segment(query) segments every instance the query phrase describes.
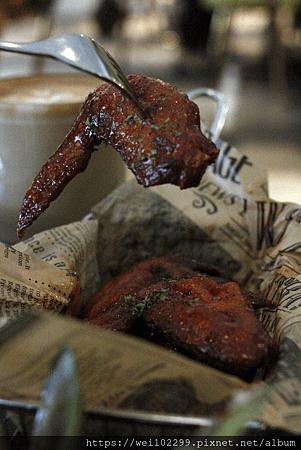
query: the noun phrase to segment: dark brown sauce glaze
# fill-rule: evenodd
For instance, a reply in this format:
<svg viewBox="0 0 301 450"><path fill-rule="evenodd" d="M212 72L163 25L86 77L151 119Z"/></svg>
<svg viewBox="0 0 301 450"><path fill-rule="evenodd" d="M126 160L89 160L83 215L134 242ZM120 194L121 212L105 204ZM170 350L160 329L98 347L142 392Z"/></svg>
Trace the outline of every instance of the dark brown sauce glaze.
<svg viewBox="0 0 301 450"><path fill-rule="evenodd" d="M103 84L88 95L69 133L54 154L47 161L27 191L22 204L18 224L18 238L23 236L26 228L37 218L62 191L69 181L78 173L84 171L88 164L92 153L102 141L114 147L121 155L128 168L134 173L138 182L146 187L166 183L171 183L186 188L198 185L208 165L215 161L219 151L213 143L203 135L200 129L200 117L197 105L188 99L187 95L178 91L176 87L162 81L139 75L132 75L127 78L139 98L144 114L143 120L130 101L117 87L111 84Z"/></svg>
<svg viewBox="0 0 301 450"><path fill-rule="evenodd" d="M250 298L256 297L252 294L248 295L236 282L229 281L218 276L196 271L198 267L188 260L167 256L165 257L154 257L141 262L128 271L111 280L97 291L79 315L98 327L134 334L185 354L197 360L230 374L235 375L250 381L258 368L268 369L277 356L272 340L256 316ZM260 305L270 304L265 299L261 299Z"/></svg>

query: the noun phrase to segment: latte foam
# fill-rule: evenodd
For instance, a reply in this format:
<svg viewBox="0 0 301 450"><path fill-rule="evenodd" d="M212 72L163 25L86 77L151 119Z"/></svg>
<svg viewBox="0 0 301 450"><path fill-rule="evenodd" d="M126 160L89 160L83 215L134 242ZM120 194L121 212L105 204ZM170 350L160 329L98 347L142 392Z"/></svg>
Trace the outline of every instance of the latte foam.
<svg viewBox="0 0 301 450"><path fill-rule="evenodd" d="M77 75L71 75L67 77L64 75L43 75L41 76L34 76L0 81L0 102L3 103L15 104L19 103L24 104L49 104L51 105L60 104L81 103L91 90L103 82L93 77Z"/></svg>

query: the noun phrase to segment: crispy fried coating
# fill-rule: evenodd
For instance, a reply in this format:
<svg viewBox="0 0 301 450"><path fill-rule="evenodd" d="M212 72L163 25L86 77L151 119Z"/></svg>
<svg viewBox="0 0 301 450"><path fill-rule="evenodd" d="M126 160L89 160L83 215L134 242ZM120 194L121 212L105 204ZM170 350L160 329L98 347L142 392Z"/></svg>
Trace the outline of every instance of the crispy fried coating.
<svg viewBox="0 0 301 450"><path fill-rule="evenodd" d="M26 228L37 218L62 191L71 179L78 173L84 171L96 146L103 142L111 145L119 152L130 170L134 173L138 182L145 186L172 183L184 188L198 185L208 165L215 161L219 152L214 143L205 137L200 129L200 119L198 107L174 86L159 80L139 75L130 75L128 79L139 100L144 114L142 119L130 101L114 84L103 84L88 95L77 118L68 134L60 146L44 165L29 188L22 203L17 230L19 238L23 236Z"/></svg>
<svg viewBox="0 0 301 450"><path fill-rule="evenodd" d="M137 292L136 302L147 304L143 313L143 321L154 331L163 336L166 341L171 342L198 360L225 372L245 378L251 373L255 372L257 368L265 365L269 357L271 349L271 339L257 318L250 302L245 299L237 283L233 282L218 285L214 280L200 275L200 276L175 282L162 282Z"/></svg>
<svg viewBox="0 0 301 450"><path fill-rule="evenodd" d="M165 256L167 257L153 257L141 262L125 273L118 276L112 279L96 292L88 302L81 313L81 316L86 318L90 321L94 320L96 324L105 328L121 331L127 331L136 320L135 305L131 300L131 294L142 288L153 284L164 279L177 279L195 276L198 273L190 267L187 260L187 267L181 263L181 259Z"/></svg>
<svg viewBox="0 0 301 450"><path fill-rule="evenodd" d="M88 303L82 314L91 324L113 330L140 333L141 337L149 336L154 333L156 337L155 341L171 348L179 350L192 357L216 368L245 379L253 375L257 368L268 364L273 349L271 339L257 318L250 300L255 299L262 307L265 302L258 297L242 290L237 283L225 280L213 269L207 270L208 274L200 273L199 268L206 269L196 262L181 258L165 256L167 257L154 257L140 263L127 272L113 279L101 288Z"/></svg>
<svg viewBox="0 0 301 450"><path fill-rule="evenodd" d="M123 297L137 291L142 288L153 284L163 280L177 280L195 277L201 273L208 275L218 284L224 284L229 281L221 276L220 271L215 268L205 266L193 260L179 256L174 256L152 257L137 264L129 270L107 282L104 286L97 291L87 303L81 312L81 316L85 317L101 325L111 329L117 329L125 331L130 327L133 321L126 322L126 317L133 314L133 308L131 308L123 302ZM272 307L274 306L270 301L248 291L242 290L244 297L251 302L254 308L268 306ZM113 319L115 313L119 318L118 323L114 325L109 321ZM121 308L120 312L117 308Z"/></svg>

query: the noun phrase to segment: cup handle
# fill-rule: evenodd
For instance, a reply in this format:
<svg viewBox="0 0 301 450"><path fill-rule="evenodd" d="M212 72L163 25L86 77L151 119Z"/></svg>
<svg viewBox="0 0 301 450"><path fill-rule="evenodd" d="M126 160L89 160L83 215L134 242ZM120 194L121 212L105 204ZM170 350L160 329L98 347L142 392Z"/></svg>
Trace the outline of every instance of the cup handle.
<svg viewBox="0 0 301 450"><path fill-rule="evenodd" d="M229 108L226 102L223 94L213 89L209 88L198 88L188 92L188 96L191 101L197 98L203 97L207 97L211 99L217 103L217 107L215 115L210 127L206 132L207 135L211 140L216 141L219 137L223 129L228 111Z"/></svg>

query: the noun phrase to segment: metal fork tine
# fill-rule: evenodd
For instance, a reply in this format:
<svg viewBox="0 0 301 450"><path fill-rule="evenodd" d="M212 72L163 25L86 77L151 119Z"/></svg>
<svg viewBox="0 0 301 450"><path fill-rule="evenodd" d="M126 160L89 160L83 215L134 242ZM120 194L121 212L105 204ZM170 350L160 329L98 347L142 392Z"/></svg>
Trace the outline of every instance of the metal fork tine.
<svg viewBox="0 0 301 450"><path fill-rule="evenodd" d="M49 39L39 41L19 43L13 42L0 41L0 50L54 58L80 70L115 84L123 91L132 102L140 115L143 119L143 113L142 108L135 93L129 83L126 76L118 64L108 52L94 40L81 34L72 34L74 33L54 37Z"/></svg>
<svg viewBox="0 0 301 450"><path fill-rule="evenodd" d="M54 361L46 382L41 398L41 405L38 409L35 417L32 436L32 443L31 450L41 449L41 440L36 438L42 436L50 436L60 438L68 436L70 437L79 435L81 422L81 417L79 391L73 352L69 347L65 347L59 353ZM73 448L70 440L62 440L57 439L58 446L53 446L53 442L51 439L45 440L43 450L55 450L63 448L67 450Z"/></svg>

